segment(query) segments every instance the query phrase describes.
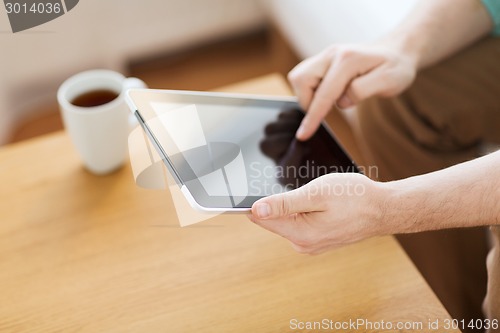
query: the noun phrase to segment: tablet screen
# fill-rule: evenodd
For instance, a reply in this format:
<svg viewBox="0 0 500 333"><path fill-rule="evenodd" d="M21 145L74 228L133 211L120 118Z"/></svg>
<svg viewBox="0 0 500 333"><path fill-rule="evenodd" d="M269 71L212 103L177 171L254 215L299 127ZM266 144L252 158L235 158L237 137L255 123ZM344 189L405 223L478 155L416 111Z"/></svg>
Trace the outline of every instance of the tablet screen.
<svg viewBox="0 0 500 333"><path fill-rule="evenodd" d="M300 187L311 180L328 173L337 172L358 172L357 168L323 124L310 140L303 142L295 140L295 134L304 115L299 106L294 100L261 99L203 93L145 90L132 90L129 95L138 109L137 115L156 144L169 169L179 183L186 186L194 198L201 206L209 208L247 208L260 198Z"/></svg>

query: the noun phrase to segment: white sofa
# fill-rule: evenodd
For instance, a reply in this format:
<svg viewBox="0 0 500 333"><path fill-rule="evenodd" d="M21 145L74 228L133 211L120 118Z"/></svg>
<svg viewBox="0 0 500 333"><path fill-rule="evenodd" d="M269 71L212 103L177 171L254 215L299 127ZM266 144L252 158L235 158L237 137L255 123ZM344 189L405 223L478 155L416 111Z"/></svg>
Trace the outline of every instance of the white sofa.
<svg viewBox="0 0 500 333"><path fill-rule="evenodd" d="M153 55L157 52L168 52L203 42L254 29L264 25L265 18L261 9L255 1L251 0L117 0L86 0L80 2L73 10L54 20L36 28L15 34L10 33L10 27L5 10L0 11L0 146L7 139L12 125L27 114L38 103L54 98L54 93L60 83L67 77L81 70L92 68L108 68L123 71L125 60L146 55Z"/></svg>
<svg viewBox="0 0 500 333"><path fill-rule="evenodd" d="M54 93L60 83L71 74L85 69L102 67L123 70L125 60L159 52L167 52L209 40L254 29L264 25L266 17L274 23L301 57L311 56L333 42L359 42L373 40L398 23L407 13L416 0L169 0L162 1L153 0L86 0L80 2L73 10L55 20L37 28L16 34L9 33L10 28L5 11L0 11L0 60L0 146L8 138L10 128L39 102L54 98Z"/></svg>
<svg viewBox="0 0 500 333"><path fill-rule="evenodd" d="M397 25L410 11L415 4L417 0L261 0L262 5L266 8L268 15L300 57L305 58L313 55L333 43L356 43L373 41Z"/></svg>

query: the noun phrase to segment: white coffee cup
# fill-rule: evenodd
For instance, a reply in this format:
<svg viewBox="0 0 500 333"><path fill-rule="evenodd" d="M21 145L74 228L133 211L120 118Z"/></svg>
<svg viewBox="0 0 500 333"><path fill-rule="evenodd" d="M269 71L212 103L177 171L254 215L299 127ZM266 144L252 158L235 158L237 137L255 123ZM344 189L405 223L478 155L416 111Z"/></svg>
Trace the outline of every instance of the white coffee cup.
<svg viewBox="0 0 500 333"><path fill-rule="evenodd" d="M128 155L127 145L128 137L131 128L130 119L130 112L125 100L124 92L130 88L146 88L145 83L137 78L125 78L122 74L108 70L90 70L75 75L66 80L59 88L57 96L65 127L83 161L86 168L94 174L103 175L111 172L122 166L126 160ZM72 104L75 98L83 94L101 90L108 90L116 93L118 97L111 101L101 105L89 107L76 106Z"/></svg>

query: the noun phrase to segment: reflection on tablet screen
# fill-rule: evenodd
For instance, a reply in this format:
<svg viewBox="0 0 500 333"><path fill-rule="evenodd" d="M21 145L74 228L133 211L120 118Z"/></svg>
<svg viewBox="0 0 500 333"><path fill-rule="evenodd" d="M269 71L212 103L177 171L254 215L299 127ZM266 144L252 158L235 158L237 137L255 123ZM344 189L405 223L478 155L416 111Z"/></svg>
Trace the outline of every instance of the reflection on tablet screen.
<svg viewBox="0 0 500 333"><path fill-rule="evenodd" d="M262 197L290 190L301 186L315 178L331 172L358 172L356 167L328 131L322 126L310 140L303 142L295 140L295 134L304 115L295 102L251 99L225 99L202 96L176 96L168 101L150 101L148 107L140 109L146 124L164 151L168 161L174 169L181 183L186 186L200 205L208 207L250 207L253 202Z"/></svg>

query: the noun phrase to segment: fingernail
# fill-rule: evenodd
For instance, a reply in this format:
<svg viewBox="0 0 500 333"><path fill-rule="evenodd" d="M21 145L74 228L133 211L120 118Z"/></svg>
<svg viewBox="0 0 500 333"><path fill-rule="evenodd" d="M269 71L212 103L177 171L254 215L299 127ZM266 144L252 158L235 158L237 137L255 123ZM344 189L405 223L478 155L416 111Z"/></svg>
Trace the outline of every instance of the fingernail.
<svg viewBox="0 0 500 333"><path fill-rule="evenodd" d="M304 124L301 124L299 128L296 133L296 137L300 139L301 138L305 135L306 129Z"/></svg>
<svg viewBox="0 0 500 333"><path fill-rule="evenodd" d="M260 218L265 218L269 217L271 212L270 207L270 205L266 203L258 203L256 207L257 216Z"/></svg>

